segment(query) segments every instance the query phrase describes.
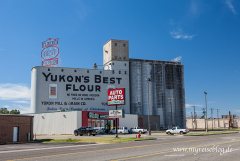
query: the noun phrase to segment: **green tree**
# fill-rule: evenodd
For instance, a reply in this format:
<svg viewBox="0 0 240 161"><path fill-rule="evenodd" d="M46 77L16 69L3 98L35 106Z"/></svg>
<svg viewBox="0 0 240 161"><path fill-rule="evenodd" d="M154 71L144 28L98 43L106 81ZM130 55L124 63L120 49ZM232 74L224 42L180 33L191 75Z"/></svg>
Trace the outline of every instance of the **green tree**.
<svg viewBox="0 0 240 161"><path fill-rule="evenodd" d="M11 110L10 113L11 114L20 114L20 111L16 109L15 110Z"/></svg>
<svg viewBox="0 0 240 161"><path fill-rule="evenodd" d="M10 110L12 111L7 110L7 108L0 108L0 113L3 114L20 114L20 111L16 109L14 110Z"/></svg>
<svg viewBox="0 0 240 161"><path fill-rule="evenodd" d="M5 114L9 114L9 110L8 112L7 108L0 108L0 113Z"/></svg>

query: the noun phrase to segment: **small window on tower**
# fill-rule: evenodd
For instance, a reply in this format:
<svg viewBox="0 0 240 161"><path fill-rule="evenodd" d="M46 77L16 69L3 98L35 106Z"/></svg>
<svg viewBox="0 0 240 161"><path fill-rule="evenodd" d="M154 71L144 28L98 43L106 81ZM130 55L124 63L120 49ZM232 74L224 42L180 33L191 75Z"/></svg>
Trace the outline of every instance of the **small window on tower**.
<svg viewBox="0 0 240 161"><path fill-rule="evenodd" d="M89 73L89 70L87 70L87 73Z"/></svg>
<svg viewBox="0 0 240 161"><path fill-rule="evenodd" d="M115 46L117 46L117 43L115 43Z"/></svg>
<svg viewBox="0 0 240 161"><path fill-rule="evenodd" d="M126 67L126 62L125 65Z"/></svg>
<svg viewBox="0 0 240 161"><path fill-rule="evenodd" d="M117 56L115 56L115 59L117 59Z"/></svg>
<svg viewBox="0 0 240 161"><path fill-rule="evenodd" d="M121 71L119 71L119 74L121 74Z"/></svg>
<svg viewBox="0 0 240 161"><path fill-rule="evenodd" d="M50 71L50 68L48 68L48 71Z"/></svg>
<svg viewBox="0 0 240 161"><path fill-rule="evenodd" d="M127 74L127 71L125 71L125 74Z"/></svg>
<svg viewBox="0 0 240 161"><path fill-rule="evenodd" d="M61 69L62 72L65 70Z"/></svg>
<svg viewBox="0 0 240 161"><path fill-rule="evenodd" d="M111 64L114 65L114 63Z"/></svg>
<svg viewBox="0 0 240 161"><path fill-rule="evenodd" d="M112 72L114 75L114 70Z"/></svg>
<svg viewBox="0 0 240 161"><path fill-rule="evenodd" d="M124 57L124 60L126 60L126 57Z"/></svg>
<svg viewBox="0 0 240 161"><path fill-rule="evenodd" d="M121 57L118 58L121 59Z"/></svg>
<svg viewBox="0 0 240 161"><path fill-rule="evenodd" d="M74 70L74 72L77 72L77 70Z"/></svg>
<svg viewBox="0 0 240 161"><path fill-rule="evenodd" d="M123 44L124 47L127 45Z"/></svg>
<svg viewBox="0 0 240 161"><path fill-rule="evenodd" d="M102 72L103 71L100 71L100 75Z"/></svg>

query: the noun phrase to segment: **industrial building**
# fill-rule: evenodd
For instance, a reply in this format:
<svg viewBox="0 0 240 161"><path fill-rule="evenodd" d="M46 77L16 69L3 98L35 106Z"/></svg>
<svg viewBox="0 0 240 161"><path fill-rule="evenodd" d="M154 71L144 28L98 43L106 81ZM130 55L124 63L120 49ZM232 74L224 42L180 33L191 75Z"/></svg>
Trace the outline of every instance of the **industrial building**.
<svg viewBox="0 0 240 161"><path fill-rule="evenodd" d="M151 127L152 130L174 126L186 127L185 95L184 80L184 66L179 62L154 60L136 59L129 58L129 41L112 39L103 45L103 70L98 69L96 63L93 69L74 68L54 67L42 67L40 66L32 68L31 89L31 107L33 113L48 113L60 111L71 111L106 112L117 108L114 106L108 106L107 101L107 91L111 88L125 88L125 105L120 105L116 107L119 109L124 109L126 114L134 114L140 116L141 124L145 129L147 119L149 106Z"/></svg>

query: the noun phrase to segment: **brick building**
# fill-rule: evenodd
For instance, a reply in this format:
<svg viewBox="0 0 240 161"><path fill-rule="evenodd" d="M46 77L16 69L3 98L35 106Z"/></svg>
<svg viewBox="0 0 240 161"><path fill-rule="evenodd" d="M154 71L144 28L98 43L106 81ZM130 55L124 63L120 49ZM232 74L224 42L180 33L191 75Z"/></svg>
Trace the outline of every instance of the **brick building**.
<svg viewBox="0 0 240 161"><path fill-rule="evenodd" d="M221 115L221 118L224 119L229 119L229 115ZM230 115L231 119L237 119L238 118L236 114L234 115Z"/></svg>
<svg viewBox="0 0 240 161"><path fill-rule="evenodd" d="M21 115L20 115L1 114L0 115L0 142L21 142L33 140L33 116Z"/></svg>

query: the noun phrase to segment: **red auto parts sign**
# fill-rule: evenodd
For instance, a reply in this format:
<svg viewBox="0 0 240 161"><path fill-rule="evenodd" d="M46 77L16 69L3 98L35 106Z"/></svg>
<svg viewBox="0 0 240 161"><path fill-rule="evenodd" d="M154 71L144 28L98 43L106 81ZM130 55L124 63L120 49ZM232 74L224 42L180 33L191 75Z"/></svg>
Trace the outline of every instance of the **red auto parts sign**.
<svg viewBox="0 0 240 161"><path fill-rule="evenodd" d="M109 89L108 92L108 106L115 105L124 105L125 103L125 99L124 88L119 88L121 89Z"/></svg>

